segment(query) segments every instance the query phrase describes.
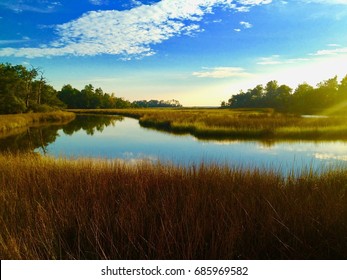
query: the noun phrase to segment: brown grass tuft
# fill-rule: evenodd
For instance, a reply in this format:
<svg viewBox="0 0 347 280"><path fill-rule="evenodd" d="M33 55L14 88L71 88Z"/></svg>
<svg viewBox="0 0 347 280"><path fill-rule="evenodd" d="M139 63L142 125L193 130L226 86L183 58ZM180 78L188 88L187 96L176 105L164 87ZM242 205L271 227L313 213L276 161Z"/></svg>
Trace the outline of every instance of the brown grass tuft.
<svg viewBox="0 0 347 280"><path fill-rule="evenodd" d="M301 175L284 177L278 173L259 170L244 170L222 166L202 164L198 166L182 167L142 162L130 164L118 161L53 159L30 154L24 155L0 155L0 259L7 259L347 259L347 171L342 169L327 170L319 174L304 171Z"/></svg>

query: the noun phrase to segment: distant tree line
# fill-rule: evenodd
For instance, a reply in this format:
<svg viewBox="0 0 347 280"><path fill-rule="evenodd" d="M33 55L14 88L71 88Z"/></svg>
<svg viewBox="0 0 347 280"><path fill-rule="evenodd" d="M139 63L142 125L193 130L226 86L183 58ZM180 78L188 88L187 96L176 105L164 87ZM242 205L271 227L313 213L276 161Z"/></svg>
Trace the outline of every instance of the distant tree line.
<svg viewBox="0 0 347 280"><path fill-rule="evenodd" d="M171 100L166 101L162 100L158 101L159 100L152 100L146 101L148 100L135 101L131 104L135 107L147 108L151 108L170 107L182 107L182 105L177 100L173 99Z"/></svg>
<svg viewBox="0 0 347 280"><path fill-rule="evenodd" d="M61 90L58 93L58 98L67 105L67 108L72 109L96 109L119 108L136 108L159 107L181 107L180 103L176 100L163 101L153 100L148 101L144 100L131 102L120 97L116 97L112 92L112 94L104 93L101 88L95 88L90 84L85 86L83 90L79 90L74 88L69 84L63 86Z"/></svg>
<svg viewBox="0 0 347 280"><path fill-rule="evenodd" d="M227 102L223 101L221 104L222 107L239 108L263 108L267 107L275 109L282 112L313 114L320 112L328 108L347 102L347 74L339 83L337 76L319 83L314 87L306 83L300 84L293 92L293 89L286 85L279 85L277 81L271 81L267 83L265 87L262 85L258 85L252 89L247 90L246 92L242 91L232 96Z"/></svg>
<svg viewBox="0 0 347 280"><path fill-rule="evenodd" d="M29 112L42 112L54 110L58 108L81 109L87 109L126 108L169 107L181 107L181 104L176 100L162 101L164 100L144 100L131 102L120 97L116 97L115 94L104 93L101 88L94 88L92 84L86 85L81 91L69 85L64 85L60 91L55 90L47 81L42 70L34 67L27 68L21 65L12 65L7 63L5 64L0 64L0 114L11 114Z"/></svg>

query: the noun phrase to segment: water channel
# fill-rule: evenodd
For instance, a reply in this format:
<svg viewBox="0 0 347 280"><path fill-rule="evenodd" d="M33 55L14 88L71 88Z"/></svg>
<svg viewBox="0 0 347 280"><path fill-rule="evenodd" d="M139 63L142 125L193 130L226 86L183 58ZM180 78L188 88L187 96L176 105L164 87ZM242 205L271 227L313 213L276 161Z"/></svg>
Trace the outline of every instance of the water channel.
<svg viewBox="0 0 347 280"><path fill-rule="evenodd" d="M226 141L208 140L200 140L190 135L177 135L141 127L138 120L125 117L113 116L78 115L75 120L65 125L40 127L31 128L19 134L0 139L0 151L32 151L57 157L79 158L80 157L112 159L116 158L131 162L141 160L168 162L183 165L206 163L214 163L245 167L252 167L279 170L283 172L294 171L311 168L315 170L335 165L347 165L347 142L341 141L287 141L271 142L232 140Z"/></svg>

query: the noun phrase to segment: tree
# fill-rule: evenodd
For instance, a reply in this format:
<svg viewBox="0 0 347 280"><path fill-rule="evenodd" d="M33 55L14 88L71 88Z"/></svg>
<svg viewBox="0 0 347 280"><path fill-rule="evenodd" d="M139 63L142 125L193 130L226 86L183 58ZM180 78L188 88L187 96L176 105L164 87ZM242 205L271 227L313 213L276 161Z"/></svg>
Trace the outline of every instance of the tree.
<svg viewBox="0 0 347 280"><path fill-rule="evenodd" d="M293 94L292 99L292 103L290 109L291 111L299 113L307 113L309 114L313 112L312 110L315 105L311 102L316 102L316 100L314 100L314 88L310 85L306 83L303 83L298 85Z"/></svg>
<svg viewBox="0 0 347 280"><path fill-rule="evenodd" d="M22 78L25 68L22 66L13 66L10 64L0 64L0 113L6 114L19 113L23 113L26 109L26 105L24 101L24 97L23 93L25 90L26 86L25 82Z"/></svg>
<svg viewBox="0 0 347 280"><path fill-rule="evenodd" d="M346 101L347 99L347 74L341 81L338 86L338 95L341 100Z"/></svg>
<svg viewBox="0 0 347 280"><path fill-rule="evenodd" d="M275 102L274 108L280 111L288 111L288 110L290 107L292 90L293 89L286 85L280 85L282 86L278 87L276 91Z"/></svg>
<svg viewBox="0 0 347 280"><path fill-rule="evenodd" d="M68 109L78 108L77 105L77 96L79 92L80 91L74 88L69 84L66 85L65 84L59 92L58 92L57 96L62 102L66 104Z"/></svg>
<svg viewBox="0 0 347 280"><path fill-rule="evenodd" d="M14 66L16 71L17 71L19 77L24 83L24 89L23 91L25 103L27 110L30 106L30 99L33 93L32 87L33 85L34 79L37 77L38 73L38 69L33 67L29 70L25 68L25 67L21 65L16 65L18 66Z"/></svg>
<svg viewBox="0 0 347 280"><path fill-rule="evenodd" d="M3 114L13 114L22 113L26 110L26 106L23 100L19 98L13 94L9 94L7 95L0 95L0 113Z"/></svg>
<svg viewBox="0 0 347 280"><path fill-rule="evenodd" d="M266 84L265 91L265 98L264 96L265 102L265 107L269 107L273 108L277 106L275 105L278 105L277 98L277 90L279 86L277 81L273 80L274 81L270 81Z"/></svg>

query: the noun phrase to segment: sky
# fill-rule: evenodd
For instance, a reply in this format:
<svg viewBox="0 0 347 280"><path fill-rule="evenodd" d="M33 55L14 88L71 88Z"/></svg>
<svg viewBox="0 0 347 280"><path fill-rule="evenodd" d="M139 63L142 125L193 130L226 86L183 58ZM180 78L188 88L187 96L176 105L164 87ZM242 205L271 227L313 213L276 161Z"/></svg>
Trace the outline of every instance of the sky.
<svg viewBox="0 0 347 280"><path fill-rule="evenodd" d="M77 0L0 0L0 63L22 64L27 67L41 67L48 82L58 90L65 84L81 89L88 84L131 101L147 99L169 100L177 99L185 106L217 106L232 95L272 80L294 87L304 82L314 85L337 75L340 80L347 74L347 0L188 0Z"/></svg>

